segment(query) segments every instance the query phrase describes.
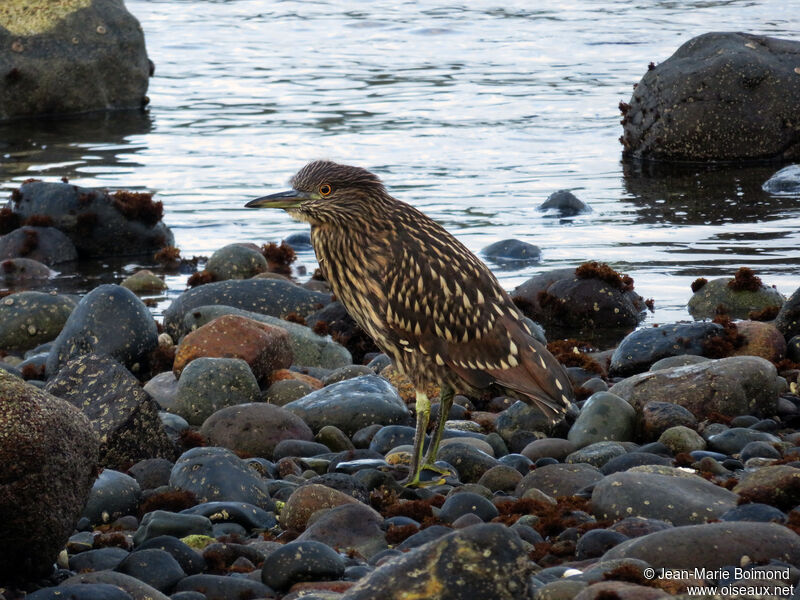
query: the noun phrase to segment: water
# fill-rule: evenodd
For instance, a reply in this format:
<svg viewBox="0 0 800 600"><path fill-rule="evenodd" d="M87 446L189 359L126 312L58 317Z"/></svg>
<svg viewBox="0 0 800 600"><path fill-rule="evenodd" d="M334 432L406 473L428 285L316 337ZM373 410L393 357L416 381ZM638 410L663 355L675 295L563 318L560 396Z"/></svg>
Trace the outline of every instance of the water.
<svg viewBox="0 0 800 600"><path fill-rule="evenodd" d="M759 187L779 166L707 169L702 167L660 168L622 164L618 103L626 100L651 61L662 62L691 37L709 31L743 31L798 39L798 0L660 1L472 1L461 4L386 1L128 0L127 7L142 23L156 72L149 85L149 112L0 126L2 188L8 191L30 176L54 181L66 176L76 185L155 190L184 256L207 255L228 242L276 241L305 227L278 211L250 211L241 207L246 200L284 187L289 177L309 159L324 158L365 166L379 173L394 194L432 215L476 252L495 240L515 237L541 246L544 258L540 266L495 271L509 289L539 271L601 259L634 277L638 293L655 300L656 311L647 319L662 323L684 318L692 279L730 274L740 265L750 266L787 296L800 285L800 198L769 198ZM534 210L554 190L569 188L593 208L593 213L565 219ZM95 266L81 286L119 279L137 266L117 261ZM185 288L185 276L169 275L170 290L159 306ZM313 268L313 253L301 254L301 263Z"/></svg>

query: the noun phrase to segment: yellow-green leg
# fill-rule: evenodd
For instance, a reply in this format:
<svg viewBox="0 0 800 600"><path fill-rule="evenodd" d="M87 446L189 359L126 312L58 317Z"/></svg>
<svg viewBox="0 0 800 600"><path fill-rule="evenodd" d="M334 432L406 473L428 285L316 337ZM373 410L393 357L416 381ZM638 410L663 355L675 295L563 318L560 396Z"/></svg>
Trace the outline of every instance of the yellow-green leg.
<svg viewBox="0 0 800 600"><path fill-rule="evenodd" d="M453 388L444 383L441 388L440 397L439 417L436 427L423 463L424 468L431 468L438 472L447 473L434 465L445 426L445 422L447 421L450 409L453 403L454 393Z"/></svg>
<svg viewBox="0 0 800 600"><path fill-rule="evenodd" d="M414 440L413 451L409 475L402 483L406 486L414 486L420 484L420 472L422 468L422 456L427 427L430 415L430 402L425 392L416 390L416 428Z"/></svg>

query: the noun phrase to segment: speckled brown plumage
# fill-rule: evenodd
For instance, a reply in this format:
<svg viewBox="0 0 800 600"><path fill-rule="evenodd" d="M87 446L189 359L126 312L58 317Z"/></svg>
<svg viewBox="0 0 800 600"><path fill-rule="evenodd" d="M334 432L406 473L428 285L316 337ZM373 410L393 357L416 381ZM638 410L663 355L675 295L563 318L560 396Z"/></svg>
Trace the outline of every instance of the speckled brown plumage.
<svg viewBox="0 0 800 600"><path fill-rule="evenodd" d="M318 160L305 166L292 179L293 192L252 201L248 206L277 206L275 198L288 199L279 205L297 219L310 223L312 243L325 278L352 316L420 390L428 383L439 383L454 390L468 392L497 384L540 408L550 419L567 410L573 398L572 387L562 366L531 333L521 314L486 266L458 240L419 210L390 196L378 178L364 169ZM290 197L296 200L288 207Z"/></svg>

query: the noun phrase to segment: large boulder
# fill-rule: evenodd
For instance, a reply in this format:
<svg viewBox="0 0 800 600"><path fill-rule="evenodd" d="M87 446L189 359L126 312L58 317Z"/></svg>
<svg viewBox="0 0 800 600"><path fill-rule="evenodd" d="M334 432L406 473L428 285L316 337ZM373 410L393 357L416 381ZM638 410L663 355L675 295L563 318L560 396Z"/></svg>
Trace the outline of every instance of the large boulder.
<svg viewBox="0 0 800 600"><path fill-rule="evenodd" d="M33 180L23 184L14 194L7 206L22 220L34 217L46 220L69 237L81 257L123 256L145 254L151 254L166 246L174 245L174 237L170 229L162 222L163 204L152 200L152 194L121 191L110 193L104 189L84 188L61 182L45 182Z"/></svg>
<svg viewBox="0 0 800 600"><path fill-rule="evenodd" d="M0 81L0 120L33 115L81 112L99 110L140 108L147 103L146 93L152 66L147 57L143 31L138 21L126 9L123 0L75 0L56 2L49 0L4 0L0 8L0 69L4 76Z"/></svg>
<svg viewBox="0 0 800 600"><path fill-rule="evenodd" d="M92 485L97 462L99 442L87 418L75 407L0 370L0 498L0 562L0 581L29 581L50 574L54 560L72 532Z"/></svg>
<svg viewBox="0 0 800 600"><path fill-rule="evenodd" d="M54 227L32 226L24 226L13 230L0 238L0 259L13 258L28 258L50 266L65 262L76 260L78 256L77 249L70 239L62 232Z"/></svg>
<svg viewBox="0 0 800 600"><path fill-rule="evenodd" d="M70 361L48 383L46 388L48 392L69 402L80 409L90 419L92 426L102 441L101 450L101 465L122 470L141 460L154 457L175 458L176 452L166 433L159 416L159 408L155 401L142 389L137 379L119 363L108 356L86 355Z"/></svg>
<svg viewBox="0 0 800 600"><path fill-rule="evenodd" d="M796 123L800 93L800 79L796 71L800 42L742 33L707 33L687 41L666 61L648 70L636 87L629 105L623 106L624 154L637 158L683 161L779 159L795 159L800 156L800 129L786 124Z"/></svg>
<svg viewBox="0 0 800 600"><path fill-rule="evenodd" d="M778 396L783 388L774 365L763 358L747 356L736 356L679 367L670 368L634 375L614 385L609 391L627 400L641 414L646 404L653 401L674 403L684 407L699 419L707 418L713 413L735 416L748 414L761 415L774 415Z"/></svg>
<svg viewBox="0 0 800 600"><path fill-rule="evenodd" d="M693 294L689 300L687 305L689 313L696 319L713 319L721 307L731 318L746 319L751 312L760 311L770 308L779 309L784 301L783 297L775 288L763 284L758 278L754 278L748 283L737 286L735 278L724 277L710 280Z"/></svg>

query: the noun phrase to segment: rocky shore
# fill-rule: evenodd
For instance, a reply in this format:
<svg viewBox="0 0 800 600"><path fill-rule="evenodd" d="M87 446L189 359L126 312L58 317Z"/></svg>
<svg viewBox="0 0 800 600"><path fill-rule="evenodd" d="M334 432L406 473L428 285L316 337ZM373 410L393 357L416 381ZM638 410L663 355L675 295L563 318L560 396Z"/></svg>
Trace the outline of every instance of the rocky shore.
<svg viewBox="0 0 800 600"><path fill-rule="evenodd" d="M525 315L544 326L551 350L567 366L579 401L563 421L551 425L533 408L504 396L456 397L439 457L449 476L430 473L425 488L400 487L413 436L413 390L354 324L318 277L301 284L291 278L292 246L309 242L300 235L276 245L233 244L216 251L189 280L191 285L155 320L144 301L164 286L159 274L142 270L118 284L101 285L82 296L13 288L0 301L0 350L0 597L10 600L28 593L32 599L195 600L417 598L577 599L696 597L695 585L742 591L725 597L791 597L800 576L800 396L800 289L787 299L747 268L712 281L696 280L686 298L695 321L637 328L654 301L637 295L633 279L599 262L538 274L511 292ZM5 262L27 260L46 267L64 256L95 257L132 248L157 252L164 271L198 264L181 260L153 199L30 181L3 208ZM530 260L536 253L509 240L490 250L502 260ZM130 239L124 246L103 240Z"/></svg>

